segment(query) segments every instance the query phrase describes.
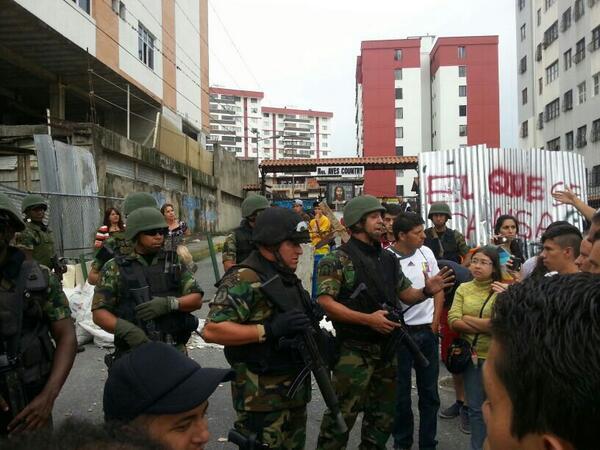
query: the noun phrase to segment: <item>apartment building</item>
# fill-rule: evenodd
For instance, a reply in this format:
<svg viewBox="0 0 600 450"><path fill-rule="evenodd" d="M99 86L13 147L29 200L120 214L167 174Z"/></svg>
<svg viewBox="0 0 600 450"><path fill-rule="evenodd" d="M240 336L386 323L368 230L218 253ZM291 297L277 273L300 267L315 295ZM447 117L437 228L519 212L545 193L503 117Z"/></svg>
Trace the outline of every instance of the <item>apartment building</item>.
<svg viewBox="0 0 600 450"><path fill-rule="evenodd" d="M209 131L208 61L208 0L45 0L0 0L0 47L0 76L2 87L0 94L0 122L14 124L39 123L49 107L52 118L81 122L95 122L132 139L148 143L149 132L154 129L158 112L177 129L202 142Z"/></svg>
<svg viewBox="0 0 600 450"><path fill-rule="evenodd" d="M516 28L517 36L519 107L519 142L521 147L572 151L583 155L585 162L592 194L600 191L600 0L516 0Z"/></svg>
<svg viewBox="0 0 600 450"><path fill-rule="evenodd" d="M424 36L397 40L367 41L361 42L361 54L357 59L356 83L357 156L415 156L424 151L450 149L468 145L485 144L499 147L498 40L497 36L484 36L441 38ZM365 171L365 192L381 197L413 195L415 172L399 171Z"/></svg>

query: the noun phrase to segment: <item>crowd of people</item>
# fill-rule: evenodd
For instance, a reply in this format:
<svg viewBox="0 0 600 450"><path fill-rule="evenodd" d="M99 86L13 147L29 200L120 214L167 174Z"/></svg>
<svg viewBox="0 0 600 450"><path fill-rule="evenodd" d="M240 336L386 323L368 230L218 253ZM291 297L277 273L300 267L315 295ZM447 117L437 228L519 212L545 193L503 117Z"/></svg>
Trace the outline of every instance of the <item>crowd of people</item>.
<svg viewBox="0 0 600 450"><path fill-rule="evenodd" d="M103 402L105 425L69 420L52 431L51 409L68 375L76 355L76 342L69 306L58 279L51 233L45 224L48 202L37 194L24 198L20 214L7 196L0 195L0 448L163 448L175 450L203 447L210 440L208 399L220 383L231 382L232 406L237 416L230 439L242 448L304 449L306 441L307 405L311 400L311 370L326 403L317 440L317 449L345 449L359 413L363 415L359 449L384 449L391 437L395 449L444 449L437 432L438 419L460 418L457 428L470 435L470 449L507 450L516 449L595 450L595 427L600 417L600 214L568 190L554 193L555 200L575 207L590 225L585 231L565 222L554 222L541 236L539 253L528 258L515 216L498 216L487 244L470 248L463 235L447 226L453 215L448 205L440 202L429 206L429 229L420 215L367 195L355 197L344 205L343 222L348 238L337 242L323 204L313 204L312 216L305 213L301 199L290 208L272 207L264 196L248 196L241 205L243 222L227 237L223 251L224 277L220 280L201 334L205 341L221 344L231 370L206 368L189 358L185 344L200 325L194 313L203 305L204 297L181 245L188 230L169 203L160 209L151 194L132 193L124 200L123 213L109 208L96 237L97 252L88 278L95 287L92 309L94 322L115 337L115 351L107 356L108 375ZM315 279L312 295L295 274L304 243L313 245L316 260ZM452 374L456 402L441 409L438 387L441 360ZM413 369L416 377L418 404L411 403ZM320 326L323 317L332 323L335 333L329 333ZM418 432L415 428L414 408L419 412Z"/></svg>

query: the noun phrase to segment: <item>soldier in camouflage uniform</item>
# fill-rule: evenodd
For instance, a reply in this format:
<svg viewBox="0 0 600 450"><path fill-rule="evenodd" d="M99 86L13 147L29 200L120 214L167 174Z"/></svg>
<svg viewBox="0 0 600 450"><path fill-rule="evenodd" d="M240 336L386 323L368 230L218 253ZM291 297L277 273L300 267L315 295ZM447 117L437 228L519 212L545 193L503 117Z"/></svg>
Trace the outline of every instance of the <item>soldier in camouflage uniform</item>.
<svg viewBox="0 0 600 450"><path fill-rule="evenodd" d="M286 394L304 366L295 348L283 345L282 338L292 339L319 320L313 313L310 297L294 273L302 250L300 244L310 241L307 226L296 213L288 209L268 208L259 215L252 236L258 247L240 266L234 266L221 280L210 310L202 336L207 341L225 345L225 354L236 374L232 387L233 404L237 413L236 430L246 436L270 448L303 449L305 444L306 406L311 396L310 376L304 380L295 394L291 398ZM279 277L282 283L276 302L265 286ZM290 307L280 308L283 301Z"/></svg>
<svg viewBox="0 0 600 450"><path fill-rule="evenodd" d="M26 218L26 228L15 236L15 246L23 251L28 257L32 257L35 261L49 268L53 268L52 259L55 254L54 243L52 232L43 221L48 208L48 204L45 198L38 194L30 194L23 199L22 204L22 212Z"/></svg>
<svg viewBox="0 0 600 450"><path fill-rule="evenodd" d="M241 221L240 226L235 229L227 236L223 246L222 255L222 261L225 271L227 271L236 264L238 264L245 260L256 247L252 241L252 232L254 228L258 214L265 209L269 207L269 202L264 196L258 195L251 195L242 202L241 208L243 220Z"/></svg>
<svg viewBox="0 0 600 450"><path fill-rule="evenodd" d="M48 269L31 260L27 260L23 252L9 244L15 232L25 230L25 225L8 197L0 193L0 437L36 429L50 424L53 405L71 369L76 353L76 338L68 302L58 281Z"/></svg>
<svg viewBox="0 0 600 450"><path fill-rule="evenodd" d="M459 231L447 228L446 223L452 218L450 208L447 203L441 202L435 202L430 206L428 217L432 222L433 226L425 230L426 238L424 244L431 249L437 259L448 260L456 262L460 264L469 252L469 247L466 243L465 238Z"/></svg>
<svg viewBox="0 0 600 450"><path fill-rule="evenodd" d="M351 231L351 239L337 250L324 257L319 263L318 272L317 300L334 324L341 356L333 370L332 382L340 403L340 407L349 430L352 428L359 412L364 412L362 425L360 449L384 449L392 429L395 404L397 362L393 351L391 357L383 358L391 331L400 325L388 319L386 306L398 307L398 297L405 303L412 304L423 300L442 290L447 283L447 271L428 279L423 289L415 289L404 275L396 258L381 247L380 240L385 231L382 214L385 210L377 199L371 196L361 196L350 200L344 209L344 223ZM337 431L332 413L328 409L323 416L317 448L325 450L345 448L349 432L343 433Z"/></svg>
<svg viewBox="0 0 600 450"><path fill-rule="evenodd" d="M124 238L124 232L115 233L104 241L102 246L96 253L94 257L88 277L88 282L93 285L96 285L100 279L100 274L103 266L111 259L121 254L125 255L130 254L133 250L132 242ZM149 193L141 192L129 194L125 199L123 205L123 213L125 218L135 210L142 207L153 207L158 209L158 205L155 199Z"/></svg>
<svg viewBox="0 0 600 450"><path fill-rule="evenodd" d="M115 358L120 356L125 352L149 340L166 342L185 352L185 345L192 331L196 329L198 321L191 313L201 307L203 293L190 272L180 264L176 252L167 252L161 249L168 229L164 218L158 209L151 206L135 209L129 216L124 238L132 242L135 248L128 254L120 255L106 263L102 269L101 281L96 287L93 299L92 308L94 322L106 331L115 334Z"/></svg>

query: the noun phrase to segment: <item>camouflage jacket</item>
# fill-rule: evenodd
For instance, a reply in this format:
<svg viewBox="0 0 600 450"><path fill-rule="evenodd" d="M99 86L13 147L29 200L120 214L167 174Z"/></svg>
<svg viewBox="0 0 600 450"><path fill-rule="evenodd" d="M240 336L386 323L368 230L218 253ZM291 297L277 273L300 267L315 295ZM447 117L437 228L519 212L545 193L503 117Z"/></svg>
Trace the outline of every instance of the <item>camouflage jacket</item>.
<svg viewBox="0 0 600 450"><path fill-rule="evenodd" d="M235 262L236 260L236 237L234 232L231 232L226 238L222 248L222 262L230 261Z"/></svg>
<svg viewBox="0 0 600 450"><path fill-rule="evenodd" d="M210 306L207 322L219 323L229 321L241 324L262 324L275 312L274 307L260 290L261 282L256 272L248 268L237 268L224 277ZM232 392L234 408L239 411L249 411L262 412L275 411L303 406L311 400L311 386L308 377L292 399L288 398L286 394L298 374L294 373L279 375L259 375L250 371L245 363L236 363L231 366L236 371L236 377L232 384Z"/></svg>
<svg viewBox="0 0 600 450"><path fill-rule="evenodd" d="M103 247L106 247L115 257L119 255L127 255L133 253L133 245L131 241L124 238L123 233L116 233L107 238L103 243ZM98 271L101 271L105 263L99 256L99 249L94 258L92 264L92 268Z"/></svg>
<svg viewBox="0 0 600 450"><path fill-rule="evenodd" d="M23 250L31 251L34 260L43 265L48 267L52 266L51 258L53 257L55 252L54 245L54 241L51 230L38 224L31 222L27 222L25 229L15 235L15 246Z"/></svg>

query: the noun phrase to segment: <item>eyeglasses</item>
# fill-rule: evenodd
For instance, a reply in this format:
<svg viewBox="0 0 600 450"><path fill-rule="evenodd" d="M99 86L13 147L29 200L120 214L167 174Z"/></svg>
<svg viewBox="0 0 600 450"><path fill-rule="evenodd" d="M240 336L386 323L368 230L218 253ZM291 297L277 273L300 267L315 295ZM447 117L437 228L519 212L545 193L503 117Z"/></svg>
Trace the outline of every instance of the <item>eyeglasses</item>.
<svg viewBox="0 0 600 450"><path fill-rule="evenodd" d="M166 228L156 228L158 229L145 230L141 232L143 235L148 236L165 235L168 233L168 229Z"/></svg>
<svg viewBox="0 0 600 450"><path fill-rule="evenodd" d="M491 266L494 264L490 261L479 259L472 259L471 262L471 264L487 266Z"/></svg>

